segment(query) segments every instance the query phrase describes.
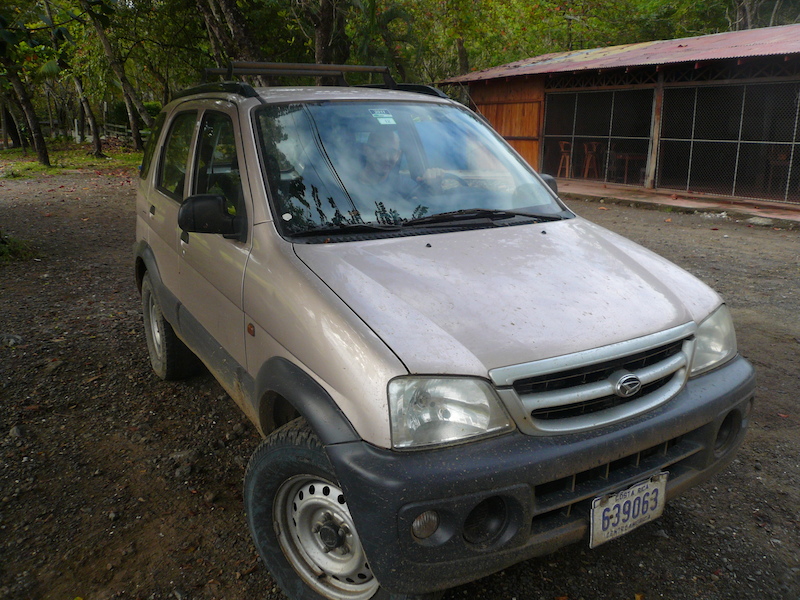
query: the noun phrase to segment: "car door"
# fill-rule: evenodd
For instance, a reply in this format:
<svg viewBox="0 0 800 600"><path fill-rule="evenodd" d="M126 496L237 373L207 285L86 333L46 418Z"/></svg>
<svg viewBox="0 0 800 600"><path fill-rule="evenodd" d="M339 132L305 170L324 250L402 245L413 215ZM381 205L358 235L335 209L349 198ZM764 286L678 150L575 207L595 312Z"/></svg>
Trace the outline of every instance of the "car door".
<svg viewBox="0 0 800 600"><path fill-rule="evenodd" d="M159 277L164 286L173 296L177 296L179 271L178 247L181 231L177 224L177 216L187 188L189 163L195 135L198 115L196 110L182 110L174 114L167 125L167 131L158 160L158 164L153 175L154 181L144 202L138 206L139 218L146 222L150 231L147 237L149 245L155 256ZM174 316L174 306L167 302L167 298L161 298L165 314Z"/></svg>
<svg viewBox="0 0 800 600"><path fill-rule="evenodd" d="M245 266L250 252L250 236L246 234L237 239L215 234L191 233L183 231L180 236L179 290L182 304L181 327L208 365L227 382L232 382L236 374L236 365L245 365L244 334L244 315L242 307L242 289ZM192 165L191 194L212 194L224 196L228 212L247 221L251 203L245 167L239 160L242 154L237 111L232 104L214 102L214 110L205 110L201 116ZM246 223L244 232L250 227Z"/></svg>

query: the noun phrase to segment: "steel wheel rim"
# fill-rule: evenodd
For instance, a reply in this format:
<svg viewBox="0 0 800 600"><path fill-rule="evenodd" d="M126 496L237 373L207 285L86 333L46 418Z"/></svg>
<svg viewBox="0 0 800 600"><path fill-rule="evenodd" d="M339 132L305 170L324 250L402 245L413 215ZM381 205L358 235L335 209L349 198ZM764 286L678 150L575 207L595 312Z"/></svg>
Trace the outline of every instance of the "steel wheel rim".
<svg viewBox="0 0 800 600"><path fill-rule="evenodd" d="M366 600L374 595L379 586L370 569L342 492L339 487L323 479L302 474L289 479L280 487L274 503L273 516L278 528L278 537L281 548L288 561L309 587L324 597L339 600Z"/></svg>
<svg viewBox="0 0 800 600"><path fill-rule="evenodd" d="M162 332L159 325L160 321L160 311L151 294L148 299L149 309L149 322L154 351L160 360L163 356L163 339Z"/></svg>

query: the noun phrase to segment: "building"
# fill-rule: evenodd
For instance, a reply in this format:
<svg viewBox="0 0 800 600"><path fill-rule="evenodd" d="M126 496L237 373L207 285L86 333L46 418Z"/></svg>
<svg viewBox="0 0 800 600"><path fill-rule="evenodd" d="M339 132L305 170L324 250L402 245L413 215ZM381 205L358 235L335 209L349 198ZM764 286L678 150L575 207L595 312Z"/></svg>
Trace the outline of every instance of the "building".
<svg viewBox="0 0 800 600"><path fill-rule="evenodd" d="M795 203L800 204L800 24L543 55L449 79L443 83L466 85L473 104L535 168L562 178L579 178L658 188Z"/></svg>

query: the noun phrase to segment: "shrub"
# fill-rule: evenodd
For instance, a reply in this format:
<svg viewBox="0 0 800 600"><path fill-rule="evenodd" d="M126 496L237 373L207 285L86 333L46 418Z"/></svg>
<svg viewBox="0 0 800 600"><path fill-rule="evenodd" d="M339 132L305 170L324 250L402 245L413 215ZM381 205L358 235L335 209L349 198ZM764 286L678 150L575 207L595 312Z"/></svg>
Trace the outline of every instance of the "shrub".
<svg viewBox="0 0 800 600"><path fill-rule="evenodd" d="M29 260L35 257L36 253L29 243L12 237L3 235L0 230L0 263Z"/></svg>

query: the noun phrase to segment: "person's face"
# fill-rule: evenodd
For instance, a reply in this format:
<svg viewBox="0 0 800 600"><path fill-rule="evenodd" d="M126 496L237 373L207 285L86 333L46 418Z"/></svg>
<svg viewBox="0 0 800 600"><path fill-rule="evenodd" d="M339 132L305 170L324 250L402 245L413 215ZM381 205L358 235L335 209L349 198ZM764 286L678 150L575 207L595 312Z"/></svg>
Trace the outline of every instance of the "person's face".
<svg viewBox="0 0 800 600"><path fill-rule="evenodd" d="M369 170L382 179L386 177L395 165L400 157L400 145L398 137L394 135L380 137L369 141L366 150L366 165Z"/></svg>

